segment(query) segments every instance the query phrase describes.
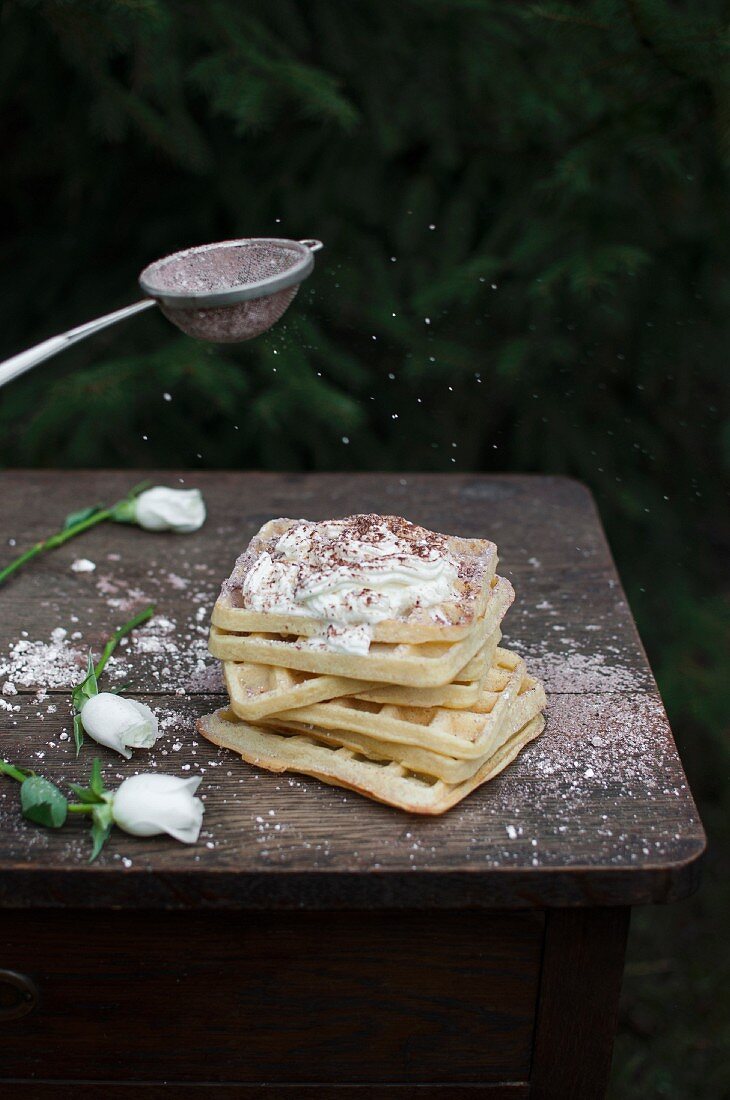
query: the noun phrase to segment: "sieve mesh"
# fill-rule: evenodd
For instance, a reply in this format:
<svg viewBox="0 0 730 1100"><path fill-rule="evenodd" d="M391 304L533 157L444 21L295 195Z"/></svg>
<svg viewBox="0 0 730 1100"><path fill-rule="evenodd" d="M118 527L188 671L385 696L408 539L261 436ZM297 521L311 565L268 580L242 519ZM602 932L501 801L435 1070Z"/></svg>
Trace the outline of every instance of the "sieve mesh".
<svg viewBox="0 0 730 1100"><path fill-rule="evenodd" d="M301 249L288 248L285 242L277 243L252 239L226 247L211 245L189 250L166 257L149 266L143 273L152 293L182 292L187 294L216 293L260 282L288 271L302 259Z"/></svg>
<svg viewBox="0 0 730 1100"><path fill-rule="evenodd" d="M170 255L148 266L140 276L140 284L147 294L154 298L166 317L189 335L201 339L224 343L240 342L260 335L281 318L295 296L300 282L310 274L314 266L313 253L322 246L319 241L311 240L299 242L281 239L251 238L196 247Z"/></svg>
<svg viewBox="0 0 730 1100"><path fill-rule="evenodd" d="M295 285L267 296L253 299L226 307L195 309L171 309L162 302L158 303L163 314L187 334L195 338L218 343L237 343L253 338L265 332L280 319L298 292L299 286Z"/></svg>

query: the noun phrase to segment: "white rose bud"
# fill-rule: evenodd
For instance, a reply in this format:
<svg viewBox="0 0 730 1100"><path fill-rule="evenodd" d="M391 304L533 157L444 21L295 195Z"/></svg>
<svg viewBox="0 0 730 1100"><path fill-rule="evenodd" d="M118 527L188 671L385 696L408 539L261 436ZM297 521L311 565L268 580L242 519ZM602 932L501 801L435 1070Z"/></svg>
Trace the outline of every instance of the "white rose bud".
<svg viewBox="0 0 730 1100"><path fill-rule="evenodd" d="M141 493L134 501L134 520L145 529L153 531L171 530L180 533L189 533L198 530L206 519L206 507L201 493L198 489L180 490L158 486Z"/></svg>
<svg viewBox="0 0 730 1100"><path fill-rule="evenodd" d="M165 833L184 843L193 843L197 841L201 829L204 807L202 801L194 795L201 781L199 776L184 779L173 776L160 774L142 774L126 779L114 794L112 805L112 815L115 823L126 832L139 836L149 836Z"/></svg>
<svg viewBox="0 0 730 1100"><path fill-rule="evenodd" d="M159 734L157 717L148 706L133 699L106 692L102 692L90 698L84 705L81 711L81 722L86 733L97 742L113 749L128 759L132 756L131 748L148 748L153 746Z"/></svg>

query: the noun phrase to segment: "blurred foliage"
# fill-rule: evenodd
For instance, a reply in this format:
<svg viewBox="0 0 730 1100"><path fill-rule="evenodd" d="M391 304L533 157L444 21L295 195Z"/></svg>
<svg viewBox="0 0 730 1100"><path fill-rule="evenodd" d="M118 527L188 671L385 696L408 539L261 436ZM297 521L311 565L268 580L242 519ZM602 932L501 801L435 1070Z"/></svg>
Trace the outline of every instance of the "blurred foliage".
<svg viewBox="0 0 730 1100"><path fill-rule="evenodd" d="M192 243L246 235L319 236L328 246L285 319L266 337L241 347L209 348L180 336L159 316L146 315L86 342L4 389L0 406L0 460L8 465L264 466L270 468L514 469L571 473L589 483L597 498L703 809L721 842L727 838L728 768L723 556L729 541L727 498L730 434L727 412L730 75L726 5L719 1L595 0L578 4L507 4L492 0L370 0L348 4L289 0L125 0L14 0L3 5L0 41L4 215L17 231L1 244L6 283L0 311L6 353L132 300L137 272L151 259ZM629 1025L621 1037L620 1096L716 1097L723 1091L688 1074L727 1015L717 969L702 979L717 991L697 1004L693 974L682 968L671 1002L655 1009L653 1026L666 1052L685 1050L677 1078L653 1059L654 1038ZM640 916L636 950L674 951L681 939L672 914ZM719 902L724 869L717 858L700 909ZM713 965L699 944L698 967Z"/></svg>

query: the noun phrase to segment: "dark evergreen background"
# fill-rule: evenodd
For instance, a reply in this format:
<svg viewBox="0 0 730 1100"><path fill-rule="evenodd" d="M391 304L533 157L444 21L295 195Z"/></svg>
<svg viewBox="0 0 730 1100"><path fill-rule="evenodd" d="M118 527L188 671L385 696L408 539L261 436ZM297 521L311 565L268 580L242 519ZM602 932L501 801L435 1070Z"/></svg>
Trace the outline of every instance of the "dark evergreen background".
<svg viewBox="0 0 730 1100"><path fill-rule="evenodd" d="M716 0L664 3L644 0L533 5L482 0L269 0L16 2L3 4L0 22L0 70L3 225L0 330L5 354L134 299L136 274L149 260L188 244L244 235L320 236L328 246L284 321L266 339L217 350L182 337L159 316L144 316L97 337L12 384L0 397L0 460L7 465L116 465L343 469L536 470L577 475L594 490L715 846L702 894L691 902L636 918L614 1078L616 1097L718 1097L730 1094L727 1043L728 960L720 930L728 869L720 850L728 835L727 663L721 611L730 447L727 406L730 83L727 5Z"/></svg>

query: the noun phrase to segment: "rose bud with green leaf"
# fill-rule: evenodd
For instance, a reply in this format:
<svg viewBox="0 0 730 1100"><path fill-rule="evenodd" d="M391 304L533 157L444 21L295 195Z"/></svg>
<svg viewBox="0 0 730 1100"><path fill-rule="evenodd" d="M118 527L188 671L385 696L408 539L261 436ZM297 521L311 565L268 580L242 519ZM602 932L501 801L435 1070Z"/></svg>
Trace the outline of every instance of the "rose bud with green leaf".
<svg viewBox="0 0 730 1100"><path fill-rule="evenodd" d="M202 800L194 795L202 781L200 776L186 778L154 773L143 773L124 780L116 792L107 790L102 779L100 762L97 757L93 762L87 787L72 783L68 784L78 801L72 803L51 781L0 759L0 775L5 775L20 784L20 799L23 816L36 824L55 829L64 825L68 815L84 815L90 819L92 847L90 861L95 860L108 839L114 824L131 835L143 837L166 834L181 842L191 844L197 841L201 830L204 807Z"/></svg>
<svg viewBox="0 0 730 1100"><path fill-rule="evenodd" d="M131 755L130 747L152 747L158 736L157 719L147 706L130 699L117 697L116 692L99 692L98 679L122 638L150 619L154 612L154 604L141 611L116 630L106 643L99 662L95 665L90 652L85 678L73 688L72 699L74 710L73 727L77 756L81 749L84 730L99 743L115 749L128 759ZM89 704L100 697L104 700L87 711ZM82 712L86 712L86 717L82 719Z"/></svg>
<svg viewBox="0 0 730 1100"><path fill-rule="evenodd" d="M100 692L84 702L79 716L85 732L95 741L118 752L127 759L131 758L133 748L149 748L154 745L159 735L157 718L149 706L134 699L107 692Z"/></svg>
<svg viewBox="0 0 730 1100"><path fill-rule="evenodd" d="M162 774L144 773L124 780L113 796L112 814L115 824L128 833L139 836L149 836L165 833L184 843L194 843L199 837L204 809L202 801L194 795L201 782L201 777L180 778Z"/></svg>
<svg viewBox="0 0 730 1100"><path fill-rule="evenodd" d="M142 492L137 496L124 501L116 507L113 517L116 521L134 523L150 531L173 531L179 533L190 533L199 529L205 521L206 509L202 495L198 489L182 490L157 486Z"/></svg>
<svg viewBox="0 0 730 1100"><path fill-rule="evenodd" d="M152 531L174 531L180 533L190 533L200 529L206 517L206 509L200 490L177 490L160 486L148 489L149 482L144 482L132 488L124 498L109 506L96 504L78 509L67 516L60 531L34 544L0 570L0 585L19 569L39 555L57 548L102 522L132 523Z"/></svg>

